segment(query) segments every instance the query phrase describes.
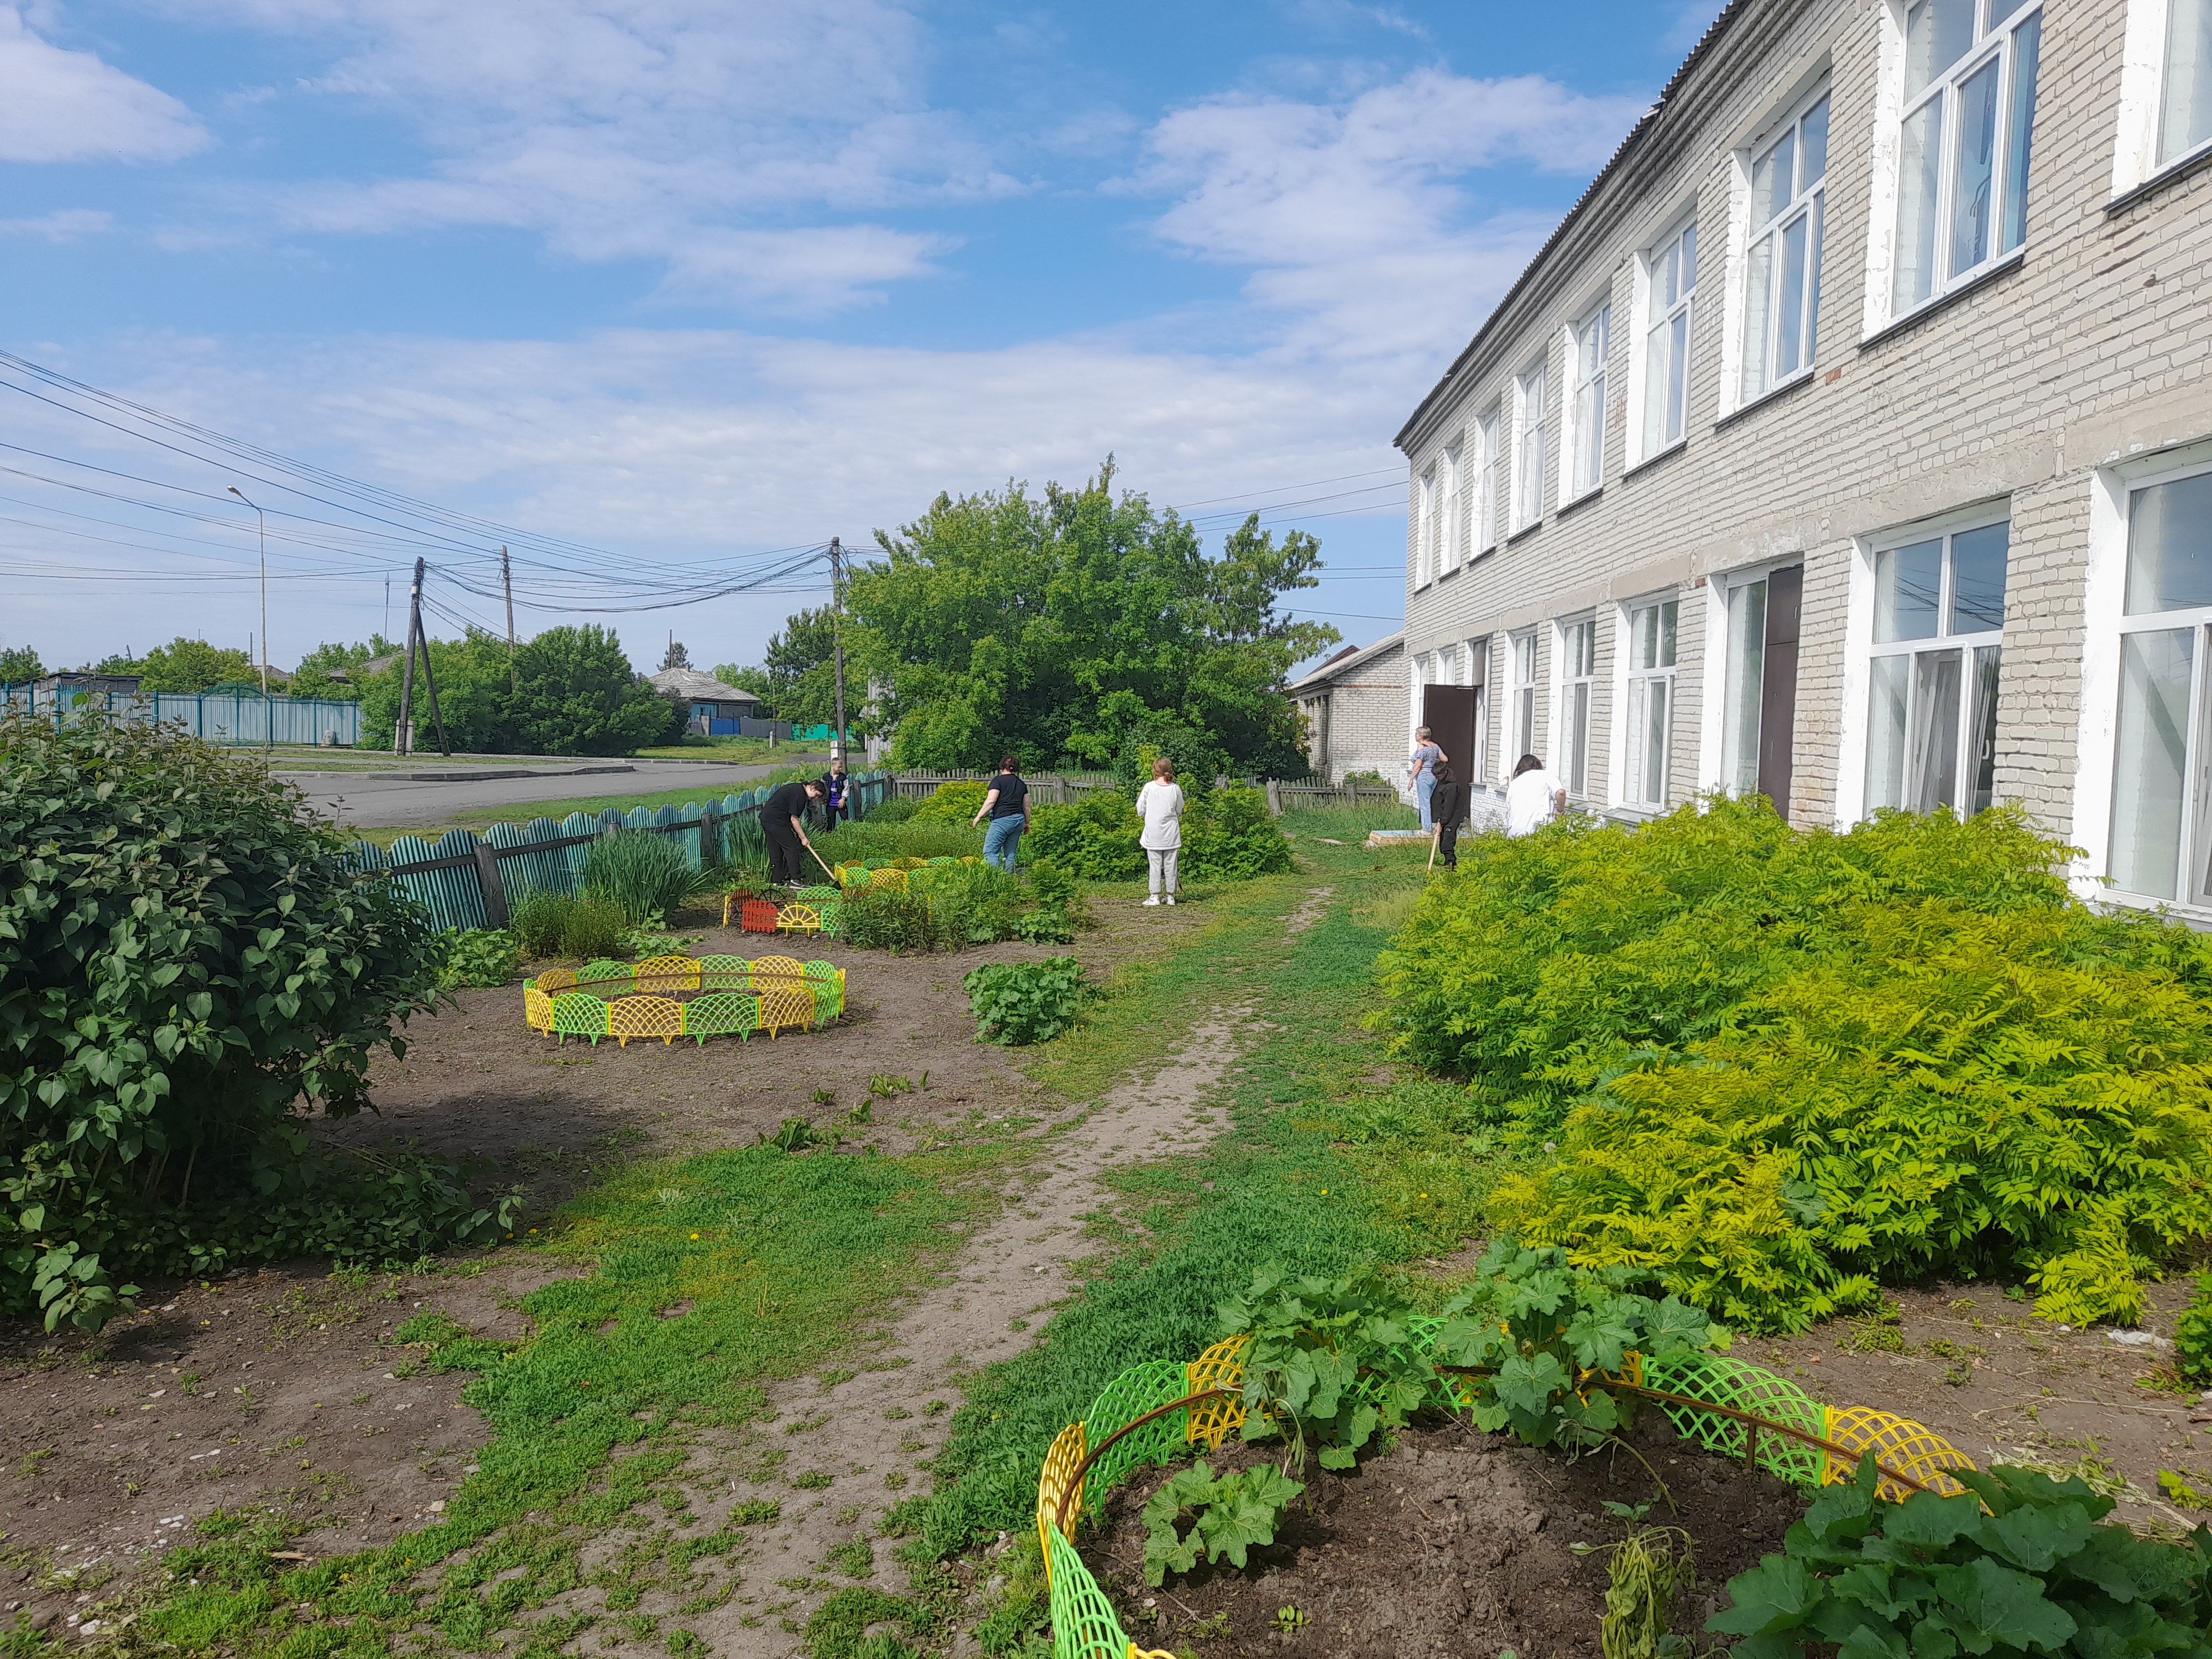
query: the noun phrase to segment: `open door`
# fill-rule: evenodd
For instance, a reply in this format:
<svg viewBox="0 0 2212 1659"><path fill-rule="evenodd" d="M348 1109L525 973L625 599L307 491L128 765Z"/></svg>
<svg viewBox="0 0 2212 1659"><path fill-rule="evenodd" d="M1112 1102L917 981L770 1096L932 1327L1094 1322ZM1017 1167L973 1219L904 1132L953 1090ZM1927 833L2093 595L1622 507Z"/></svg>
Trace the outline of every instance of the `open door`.
<svg viewBox="0 0 2212 1659"><path fill-rule="evenodd" d="M1802 565L1773 570L1767 578L1763 670L1760 699L1757 786L1786 822L1790 817L1793 775L1795 699L1796 691L1803 571Z"/></svg>
<svg viewBox="0 0 2212 1659"><path fill-rule="evenodd" d="M1441 748L1452 768L1454 776L1464 782L1475 779L1480 758L1478 749L1480 691L1478 687L1433 684L1424 687L1422 724L1429 727L1434 742Z"/></svg>

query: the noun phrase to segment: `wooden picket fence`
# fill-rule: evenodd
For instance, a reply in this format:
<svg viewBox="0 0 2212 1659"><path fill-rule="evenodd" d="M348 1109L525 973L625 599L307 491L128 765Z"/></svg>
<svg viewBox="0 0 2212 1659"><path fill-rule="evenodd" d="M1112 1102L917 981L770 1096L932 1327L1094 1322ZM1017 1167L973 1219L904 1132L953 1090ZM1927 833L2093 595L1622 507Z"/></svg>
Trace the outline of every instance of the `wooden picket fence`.
<svg viewBox="0 0 2212 1659"><path fill-rule="evenodd" d="M525 824L495 823L481 836L465 829L449 831L434 843L417 836L400 836L388 849L357 841L350 852L356 869L386 874L427 910L441 929L505 927L514 902L537 892L578 893L589 844L612 830L647 830L674 836L694 868L739 858L750 864L764 857L765 844L757 810L769 792L765 788L700 803L570 814L565 820L539 818ZM859 820L886 797L890 779L884 772L854 774L854 817Z"/></svg>

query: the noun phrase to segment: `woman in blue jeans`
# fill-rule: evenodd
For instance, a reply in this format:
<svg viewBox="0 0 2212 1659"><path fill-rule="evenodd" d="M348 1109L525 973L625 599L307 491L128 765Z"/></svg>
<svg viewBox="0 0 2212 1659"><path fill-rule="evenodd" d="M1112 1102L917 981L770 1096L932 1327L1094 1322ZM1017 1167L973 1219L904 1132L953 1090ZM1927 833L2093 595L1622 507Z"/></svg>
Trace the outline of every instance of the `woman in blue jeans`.
<svg viewBox="0 0 2212 1659"><path fill-rule="evenodd" d="M1423 726L1415 732L1416 746L1411 757L1413 788L1416 795L1421 830L1427 833L1434 828L1431 799L1437 780L1432 768L1438 763L1448 760L1448 757L1433 741L1431 729Z"/></svg>
<svg viewBox="0 0 2212 1659"><path fill-rule="evenodd" d="M1011 755L1002 757L1000 772L994 779L981 807L971 821L971 827L988 816L991 823L986 836L983 855L986 865L1011 874L1014 872L1019 841L1029 825L1028 785L1018 774L1016 758Z"/></svg>

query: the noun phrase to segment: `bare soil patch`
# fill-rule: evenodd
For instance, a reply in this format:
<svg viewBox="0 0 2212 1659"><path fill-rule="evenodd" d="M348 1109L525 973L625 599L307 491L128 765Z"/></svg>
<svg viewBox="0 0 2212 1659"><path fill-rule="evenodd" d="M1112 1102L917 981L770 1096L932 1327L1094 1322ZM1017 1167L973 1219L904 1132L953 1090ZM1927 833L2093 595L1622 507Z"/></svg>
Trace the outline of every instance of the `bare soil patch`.
<svg viewBox="0 0 2212 1659"><path fill-rule="evenodd" d="M1805 1503L1790 1486L1682 1446L1654 1413L1629 1436L1664 1478L1677 1509L1670 1513L1642 1464L1610 1449L1576 1462L1453 1425L1402 1431L1394 1450L1342 1475L1307 1465L1306 1486L1274 1545L1254 1552L1242 1571L1224 1562L1152 1589L1145 1585L1143 1505L1170 1473L1147 1470L1108 1498L1104 1527L1085 1540L1082 1552L1139 1647L1184 1650L1199 1642L1210 1659L1287 1652L1360 1659L1461 1659L1510 1650L1549 1659L1598 1659L1608 1547L1623 1538L1629 1524L1602 1509L1605 1500L1653 1505L1645 1523L1680 1526L1697 1541L1698 1583L1677 1603L1673 1628L1703 1648L1702 1622L1724 1602L1724 1581L1776 1549ZM1229 1442L1208 1459L1218 1472L1279 1456L1281 1447Z"/></svg>

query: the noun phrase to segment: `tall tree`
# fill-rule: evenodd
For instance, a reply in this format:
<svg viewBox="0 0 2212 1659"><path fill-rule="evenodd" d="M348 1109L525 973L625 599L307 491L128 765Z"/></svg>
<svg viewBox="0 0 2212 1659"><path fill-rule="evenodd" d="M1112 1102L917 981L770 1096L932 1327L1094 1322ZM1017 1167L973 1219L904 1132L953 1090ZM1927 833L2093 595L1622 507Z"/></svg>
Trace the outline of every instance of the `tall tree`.
<svg viewBox="0 0 2212 1659"><path fill-rule="evenodd" d="M682 641L674 641L672 637L659 665L660 672L676 668L688 668L691 666L687 648Z"/></svg>
<svg viewBox="0 0 2212 1659"><path fill-rule="evenodd" d="M0 649L0 684L21 684L32 683L44 677L45 668L36 651L27 646Z"/></svg>
<svg viewBox="0 0 2212 1659"><path fill-rule="evenodd" d="M374 633L367 643L324 642L301 659L287 690L293 697L357 698L362 677L357 672L368 662L399 652L401 647ZM348 678L343 683L331 678L337 672L344 672Z"/></svg>
<svg viewBox="0 0 2212 1659"><path fill-rule="evenodd" d="M518 651L515 661L518 685L510 702L513 733L525 752L566 755L626 755L642 746L672 738L680 729L681 714L634 672L613 631L589 625L547 629Z"/></svg>
<svg viewBox="0 0 2212 1659"><path fill-rule="evenodd" d="M1299 765L1297 716L1282 686L1289 668L1341 637L1328 624L1292 621L1275 609L1283 593L1315 586L1319 542L1294 530L1279 543L1251 517L1209 558L1192 526L1133 491L1115 495L1111 459L1080 489L1049 484L1040 499L1019 485L955 500L942 495L920 520L878 538L884 557L854 572L848 599L866 672L880 688L902 763L936 767L983 767L1008 750L1032 765L1070 758L1132 770L1141 746L1244 769L1282 771Z"/></svg>
<svg viewBox="0 0 2212 1659"><path fill-rule="evenodd" d="M245 652L213 647L202 641L179 636L167 645L152 647L139 665L143 691L191 694L204 691L213 686L257 680L257 671Z"/></svg>
<svg viewBox="0 0 2212 1659"><path fill-rule="evenodd" d="M426 641L438 696L437 711L451 747L462 753L507 753L513 746L509 714L509 674L505 639L474 629L461 641ZM381 672L357 682L354 689L362 703L362 747L386 750L393 745L403 686L403 663L396 661ZM435 734L427 681L418 665L414 688L414 748L418 751L435 746Z"/></svg>

